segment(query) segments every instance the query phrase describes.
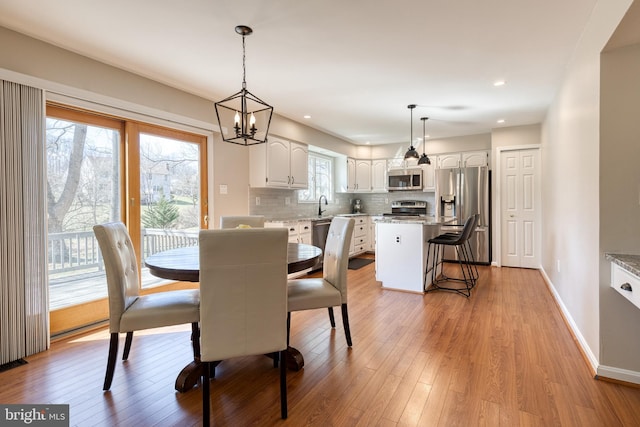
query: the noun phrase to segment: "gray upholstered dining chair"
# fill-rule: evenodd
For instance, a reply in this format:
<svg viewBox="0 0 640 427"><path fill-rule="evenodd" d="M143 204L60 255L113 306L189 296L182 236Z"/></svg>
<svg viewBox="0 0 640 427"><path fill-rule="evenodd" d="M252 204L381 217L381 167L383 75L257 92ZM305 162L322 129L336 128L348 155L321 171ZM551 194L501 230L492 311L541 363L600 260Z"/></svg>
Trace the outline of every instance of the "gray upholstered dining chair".
<svg viewBox="0 0 640 427"><path fill-rule="evenodd" d="M291 312L328 307L331 326L335 328L335 323L333 311L333 306L341 306L343 323L347 343L350 348L352 343L348 319L347 302L347 275L349 256L349 251L355 222L352 218L334 217L331 222L324 250L323 269L323 274L321 278L305 278L288 281L288 297L289 309L287 338L289 335Z"/></svg>
<svg viewBox="0 0 640 427"><path fill-rule="evenodd" d="M192 341L194 358L199 357L199 290L181 290L156 293L143 296L139 294L140 285L138 270L139 266L129 234L124 224L120 222L97 225L93 227L104 261L108 289L110 342L106 373L103 389L109 391L114 375L120 333L126 333L125 345L122 359L127 361L131 346L134 331L188 323L192 323Z"/></svg>
<svg viewBox="0 0 640 427"><path fill-rule="evenodd" d="M266 217L258 215L249 215L245 216L220 216L220 229L236 228L240 225L247 225L253 228L264 228L265 218Z"/></svg>
<svg viewBox="0 0 640 427"><path fill-rule="evenodd" d="M201 345L203 408L203 425L210 425L210 381L212 370L216 362L235 357L263 354L279 354L280 372L281 418L287 418L286 373L285 352L287 348L287 268L288 233L287 228L254 228L246 229L200 230L199 237L201 305L200 308Z"/></svg>

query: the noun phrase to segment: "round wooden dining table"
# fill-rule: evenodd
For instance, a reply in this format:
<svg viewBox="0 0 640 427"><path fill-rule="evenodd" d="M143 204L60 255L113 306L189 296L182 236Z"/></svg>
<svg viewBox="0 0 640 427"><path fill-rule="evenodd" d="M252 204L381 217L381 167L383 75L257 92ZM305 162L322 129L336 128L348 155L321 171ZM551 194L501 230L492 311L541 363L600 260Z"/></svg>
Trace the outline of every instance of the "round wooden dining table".
<svg viewBox="0 0 640 427"><path fill-rule="evenodd" d="M156 253L146 258L144 262L150 273L155 276L166 279L180 281L199 282L199 251L198 246L189 246ZM290 242L288 245L288 258L287 262L289 274L305 270L314 266L322 255L322 249L312 245L299 243L294 243Z"/></svg>
<svg viewBox="0 0 640 427"><path fill-rule="evenodd" d="M186 247L173 249L156 253L146 258L144 264L153 276L171 280L195 282L199 282L199 246ZM314 267L322 255L322 249L312 245L289 242L288 247L288 258L287 262L289 274L305 270ZM176 380L175 389L180 392L185 392L194 387L202 373L202 364L197 358L183 369ZM287 360L280 363L287 363L287 368L298 372L304 365L303 355L296 349L292 347L287 348Z"/></svg>

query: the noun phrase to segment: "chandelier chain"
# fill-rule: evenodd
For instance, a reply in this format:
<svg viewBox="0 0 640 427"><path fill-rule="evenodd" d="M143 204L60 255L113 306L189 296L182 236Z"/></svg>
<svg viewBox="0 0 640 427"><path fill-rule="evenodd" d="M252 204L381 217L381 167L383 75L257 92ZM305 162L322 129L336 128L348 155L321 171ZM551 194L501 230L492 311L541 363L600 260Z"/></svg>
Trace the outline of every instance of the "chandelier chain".
<svg viewBox="0 0 640 427"><path fill-rule="evenodd" d="M245 35L242 35L243 57L242 55L243 71L243 77L242 88L245 89L246 89L246 72L245 57L246 59L245 50Z"/></svg>

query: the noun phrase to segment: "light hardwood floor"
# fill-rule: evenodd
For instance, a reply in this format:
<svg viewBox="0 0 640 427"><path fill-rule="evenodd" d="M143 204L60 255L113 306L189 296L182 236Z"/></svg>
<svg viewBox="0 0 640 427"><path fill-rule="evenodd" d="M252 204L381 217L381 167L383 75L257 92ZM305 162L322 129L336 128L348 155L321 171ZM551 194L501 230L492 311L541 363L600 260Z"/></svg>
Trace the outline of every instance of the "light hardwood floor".
<svg viewBox="0 0 640 427"><path fill-rule="evenodd" d="M229 360L218 366L212 385L212 412L214 425L365 426L433 425L438 426L640 426L640 389L594 379L537 270L481 267L479 282L470 299L444 292L422 295L379 289L372 264L349 273L349 311L354 348L346 347L340 316L336 310L337 329L331 330L326 310L293 313L291 344L305 355L305 369L288 373L289 417L285 422L279 418L278 370L263 356ZM128 362L118 362L111 392L102 392L108 344L106 329L54 343L49 351L29 357L28 364L0 374L0 403L70 403L71 426L188 426L201 424L201 395L198 387L184 394L174 392L174 381L181 368L191 360L189 326L136 333Z"/></svg>

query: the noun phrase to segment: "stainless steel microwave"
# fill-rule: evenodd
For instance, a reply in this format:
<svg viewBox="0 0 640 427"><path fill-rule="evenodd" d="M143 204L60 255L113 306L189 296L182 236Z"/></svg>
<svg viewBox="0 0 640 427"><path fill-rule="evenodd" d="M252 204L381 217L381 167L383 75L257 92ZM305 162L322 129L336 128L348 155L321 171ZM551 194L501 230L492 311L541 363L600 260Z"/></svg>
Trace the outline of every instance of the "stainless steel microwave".
<svg viewBox="0 0 640 427"><path fill-rule="evenodd" d="M423 180L422 169L396 169L388 171L387 188L388 191L406 190L423 190Z"/></svg>

